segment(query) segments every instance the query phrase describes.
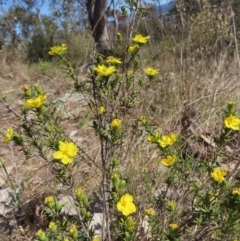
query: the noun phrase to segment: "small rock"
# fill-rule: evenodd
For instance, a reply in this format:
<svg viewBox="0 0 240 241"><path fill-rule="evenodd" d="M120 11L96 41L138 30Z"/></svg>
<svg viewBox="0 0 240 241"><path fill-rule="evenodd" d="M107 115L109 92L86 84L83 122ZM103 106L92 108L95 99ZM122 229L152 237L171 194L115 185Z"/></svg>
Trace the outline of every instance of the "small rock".
<svg viewBox="0 0 240 241"><path fill-rule="evenodd" d="M6 216L9 213L13 211L14 211L15 207L13 206L12 205L12 200L9 194L9 193L13 192L10 188L6 188L1 190L0 191L0 215Z"/></svg>
<svg viewBox="0 0 240 241"><path fill-rule="evenodd" d="M65 196L61 194L59 196L58 194L57 200L58 198L58 203L61 204L65 204L62 209L61 212L65 214L67 214L73 216L78 214L77 211L76 205L75 205L73 197L69 195L65 195Z"/></svg>

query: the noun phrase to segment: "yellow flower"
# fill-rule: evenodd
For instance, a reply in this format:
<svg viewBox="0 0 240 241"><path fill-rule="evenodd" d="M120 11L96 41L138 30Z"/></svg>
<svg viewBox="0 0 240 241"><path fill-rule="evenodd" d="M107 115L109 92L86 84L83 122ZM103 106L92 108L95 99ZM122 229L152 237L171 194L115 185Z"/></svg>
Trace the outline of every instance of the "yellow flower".
<svg viewBox="0 0 240 241"><path fill-rule="evenodd" d="M178 138L176 134L173 134L169 136L167 135L163 135L161 139L159 140L158 141L159 145L163 148L167 147L165 146L170 146L174 144L176 142L177 138Z"/></svg>
<svg viewBox="0 0 240 241"><path fill-rule="evenodd" d="M153 136L148 136L147 139L147 141L151 143L155 142L155 137Z"/></svg>
<svg viewBox="0 0 240 241"><path fill-rule="evenodd" d="M35 98L27 99L23 106L23 107L31 109L32 108L37 108L41 107L46 99L46 95L39 95L39 96Z"/></svg>
<svg viewBox="0 0 240 241"><path fill-rule="evenodd" d="M129 194L126 194L122 196L117 204L117 210L121 212L125 216L127 216L135 212L136 212L136 207L133 202L133 196Z"/></svg>
<svg viewBox="0 0 240 241"><path fill-rule="evenodd" d="M235 116L231 115L227 117L226 117L224 121L225 126L230 129L235 130L240 130L240 119Z"/></svg>
<svg viewBox="0 0 240 241"><path fill-rule="evenodd" d="M144 69L143 69L146 74L151 77L157 75L159 72L159 70L154 68L149 67Z"/></svg>
<svg viewBox="0 0 240 241"><path fill-rule="evenodd" d="M4 141L7 145L9 143L13 136L13 129L14 128L11 127L7 128L7 131L4 138Z"/></svg>
<svg viewBox="0 0 240 241"><path fill-rule="evenodd" d="M128 217L125 219L121 219L122 223L123 223L124 227L126 230L126 231L131 232L134 230L136 223L130 215L129 217Z"/></svg>
<svg viewBox="0 0 240 241"><path fill-rule="evenodd" d="M240 197L240 188L235 188L232 190L232 194L235 195L239 195Z"/></svg>
<svg viewBox="0 0 240 241"><path fill-rule="evenodd" d="M174 211L176 208L176 202L173 200L169 202L168 203L167 205L170 211Z"/></svg>
<svg viewBox="0 0 240 241"><path fill-rule="evenodd" d="M148 123L147 122L147 120L146 115L141 115L140 117L140 121L144 124Z"/></svg>
<svg viewBox="0 0 240 241"><path fill-rule="evenodd" d="M219 168L215 168L211 174L210 173L211 177L215 180L214 181L221 183L225 180L226 172L224 169Z"/></svg>
<svg viewBox="0 0 240 241"><path fill-rule="evenodd" d="M116 118L112 120L111 124L111 128L114 129L118 129L119 128L121 124L121 120L117 118Z"/></svg>
<svg viewBox="0 0 240 241"><path fill-rule="evenodd" d="M69 232L70 234L73 238L77 238L78 235L78 231L76 225L74 225L70 228Z"/></svg>
<svg viewBox="0 0 240 241"><path fill-rule="evenodd" d="M151 208L149 209L145 209L145 212L148 217L150 217L154 215L155 213L155 211Z"/></svg>
<svg viewBox="0 0 240 241"><path fill-rule="evenodd" d="M103 106L99 106L98 109L98 114L101 115L105 113L106 111L105 107Z"/></svg>
<svg viewBox="0 0 240 241"><path fill-rule="evenodd" d="M40 241L47 241L46 233L43 231L41 230L43 229L39 229L36 234L37 239Z"/></svg>
<svg viewBox="0 0 240 241"><path fill-rule="evenodd" d="M93 69L99 74L97 75L104 77L108 77L112 75L112 74L116 72L116 68L117 67L113 66L108 67L104 65L99 65Z"/></svg>
<svg viewBox="0 0 240 241"><path fill-rule="evenodd" d="M174 156L167 156L167 158L166 159L162 159L161 162L163 165L167 167L173 165L176 159L176 156L172 155Z"/></svg>
<svg viewBox="0 0 240 241"><path fill-rule="evenodd" d="M169 228L172 230L175 230L179 228L178 224L174 223L170 223L172 224L169 224Z"/></svg>
<svg viewBox="0 0 240 241"><path fill-rule="evenodd" d="M75 190L75 194L77 198L77 199L81 199L82 198L83 190L80 188L76 188Z"/></svg>
<svg viewBox="0 0 240 241"><path fill-rule="evenodd" d="M132 71L134 70L129 70L127 71L127 75L128 77L132 76L134 72Z"/></svg>
<svg viewBox="0 0 240 241"><path fill-rule="evenodd" d="M55 222L51 221L49 224L49 229L53 232L55 232L57 229L57 224Z"/></svg>
<svg viewBox="0 0 240 241"><path fill-rule="evenodd" d="M141 44L145 44L150 38L150 36L145 36L145 37L140 34L136 35L133 39L133 41L134 41Z"/></svg>
<svg viewBox="0 0 240 241"><path fill-rule="evenodd" d="M78 149L78 147L72 142L64 142L60 141L59 144L59 150L54 152L53 157L56 159L60 159L62 163L62 164L66 165L73 162L73 157L77 155Z"/></svg>
<svg viewBox="0 0 240 241"><path fill-rule="evenodd" d="M50 208L52 208L55 204L55 198L53 196L49 196L45 198L44 203Z"/></svg>
<svg viewBox="0 0 240 241"><path fill-rule="evenodd" d="M130 54L136 53L139 48L139 45L137 44L133 44L135 45L130 45L128 48L128 53L132 53Z"/></svg>
<svg viewBox="0 0 240 241"><path fill-rule="evenodd" d="M122 63L120 58L116 58L112 56L108 56L110 57L107 57L106 63L107 62L111 64L121 64Z"/></svg>
<svg viewBox="0 0 240 241"><path fill-rule="evenodd" d="M27 85L25 85L21 87L21 89L24 93L25 92L29 90L29 86Z"/></svg>
<svg viewBox="0 0 240 241"><path fill-rule="evenodd" d="M159 142L160 134L159 132L155 132L154 135L150 136L147 137L147 140L152 143L157 142Z"/></svg>
<svg viewBox="0 0 240 241"><path fill-rule="evenodd" d="M100 238L99 237L95 237L90 241L100 241Z"/></svg>
<svg viewBox="0 0 240 241"><path fill-rule="evenodd" d="M66 44L62 44L61 46L55 46L51 47L50 51L47 53L50 55L60 55L64 53L67 49L67 48Z"/></svg>

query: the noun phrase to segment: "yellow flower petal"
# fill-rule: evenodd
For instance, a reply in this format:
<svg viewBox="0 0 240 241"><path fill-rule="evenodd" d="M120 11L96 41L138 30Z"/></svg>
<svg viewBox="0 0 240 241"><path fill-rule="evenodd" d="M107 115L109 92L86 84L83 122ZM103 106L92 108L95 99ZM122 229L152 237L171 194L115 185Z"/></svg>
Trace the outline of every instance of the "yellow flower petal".
<svg viewBox="0 0 240 241"><path fill-rule="evenodd" d="M133 42L134 41L141 44L145 44L150 38L150 36L145 36L145 37L140 34L138 34L133 38Z"/></svg>
<svg viewBox="0 0 240 241"><path fill-rule="evenodd" d="M56 151L55 153L54 151L53 157L56 159L62 159L63 157L63 153L60 151Z"/></svg>

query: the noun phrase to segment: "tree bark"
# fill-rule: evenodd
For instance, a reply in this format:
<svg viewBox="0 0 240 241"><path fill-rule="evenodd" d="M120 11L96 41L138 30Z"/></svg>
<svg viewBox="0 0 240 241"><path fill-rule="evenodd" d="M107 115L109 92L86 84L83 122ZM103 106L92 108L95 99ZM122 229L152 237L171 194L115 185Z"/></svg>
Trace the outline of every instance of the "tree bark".
<svg viewBox="0 0 240 241"><path fill-rule="evenodd" d="M107 8L107 0L87 0L86 6L87 6L88 15L91 26L93 33L93 35L97 50L109 49L110 47L109 36L107 30L107 18L105 13Z"/></svg>

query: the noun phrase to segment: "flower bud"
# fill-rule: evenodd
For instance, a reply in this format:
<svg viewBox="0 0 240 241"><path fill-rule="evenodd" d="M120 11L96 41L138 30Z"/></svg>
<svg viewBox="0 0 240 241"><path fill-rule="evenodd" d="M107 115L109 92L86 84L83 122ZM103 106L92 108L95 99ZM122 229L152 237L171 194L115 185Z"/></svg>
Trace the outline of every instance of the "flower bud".
<svg viewBox="0 0 240 241"><path fill-rule="evenodd" d="M76 225L73 225L69 231L69 232L73 239L76 239L78 236L78 231Z"/></svg>
<svg viewBox="0 0 240 241"><path fill-rule="evenodd" d="M52 127L50 125L46 125L45 128L46 131L50 133L53 131Z"/></svg>
<svg viewBox="0 0 240 241"><path fill-rule="evenodd" d="M99 55L98 54L97 59L98 64L100 64L100 65L104 63L103 58Z"/></svg>
<svg viewBox="0 0 240 241"><path fill-rule="evenodd" d="M21 86L23 87L21 88L25 95L25 97L31 97L31 88L27 85L23 85L25 86Z"/></svg>
<svg viewBox="0 0 240 241"><path fill-rule="evenodd" d="M169 202L168 205L168 210L172 212L173 211L175 211L176 207L176 202L173 200Z"/></svg>
<svg viewBox="0 0 240 241"><path fill-rule="evenodd" d="M227 108L229 113L229 114L233 114L234 112L234 103L230 101L229 100Z"/></svg>
<svg viewBox="0 0 240 241"><path fill-rule="evenodd" d="M49 223L49 228L52 232L56 232L58 227L56 223L52 221Z"/></svg>
<svg viewBox="0 0 240 241"><path fill-rule="evenodd" d="M87 196L84 194L81 201L82 201L84 206L88 206L89 202Z"/></svg>
<svg viewBox="0 0 240 241"><path fill-rule="evenodd" d="M126 8L123 6L121 6L122 15L126 16L127 14Z"/></svg>
<svg viewBox="0 0 240 241"><path fill-rule="evenodd" d="M81 209L80 211L82 216L84 219L87 213L86 209L85 208L81 208Z"/></svg>
<svg viewBox="0 0 240 241"><path fill-rule="evenodd" d="M121 33L117 33L117 42L120 44L122 44L123 40Z"/></svg>
<svg viewBox="0 0 240 241"><path fill-rule="evenodd" d="M119 163L117 158L114 158L112 161L113 168L114 167L116 167Z"/></svg>
<svg viewBox="0 0 240 241"><path fill-rule="evenodd" d="M87 212L85 217L86 217L87 220L90 220L92 218L92 214L89 212Z"/></svg>
<svg viewBox="0 0 240 241"><path fill-rule="evenodd" d="M39 229L36 234L37 239L40 241L48 241L48 239L45 232L43 231L41 230L43 229Z"/></svg>
<svg viewBox="0 0 240 241"><path fill-rule="evenodd" d="M50 209L54 207L56 203L55 200L56 199L52 196L49 196L45 198L44 202Z"/></svg>
<svg viewBox="0 0 240 241"><path fill-rule="evenodd" d="M118 186L120 190L125 188L126 184L126 181L125 180L121 180Z"/></svg>
<svg viewBox="0 0 240 241"><path fill-rule="evenodd" d="M135 59L134 62L134 69L138 69L140 67L140 63L139 60Z"/></svg>
<svg viewBox="0 0 240 241"><path fill-rule="evenodd" d="M42 88L39 84L35 84L34 87L38 95L43 94L43 92Z"/></svg>
<svg viewBox="0 0 240 241"><path fill-rule="evenodd" d="M112 179L113 186L117 189L119 186L119 181L120 183L119 176L117 174L113 174Z"/></svg>

